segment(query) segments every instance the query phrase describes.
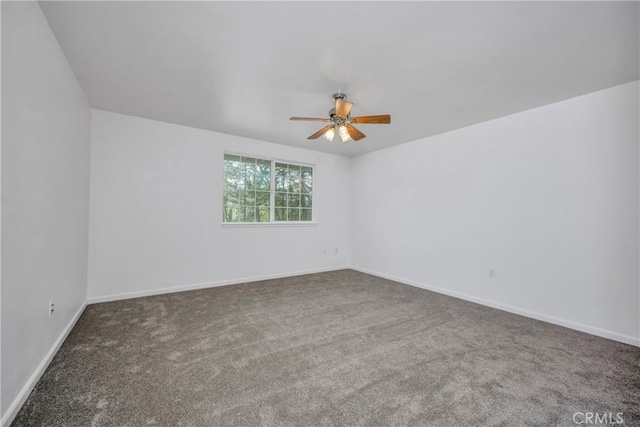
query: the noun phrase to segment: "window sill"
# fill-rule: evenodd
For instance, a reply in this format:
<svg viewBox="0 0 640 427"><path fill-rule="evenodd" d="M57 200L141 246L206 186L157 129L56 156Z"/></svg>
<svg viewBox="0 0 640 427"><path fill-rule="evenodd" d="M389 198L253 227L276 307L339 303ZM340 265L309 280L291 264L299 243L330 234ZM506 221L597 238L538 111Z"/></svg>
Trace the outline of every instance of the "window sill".
<svg viewBox="0 0 640 427"><path fill-rule="evenodd" d="M243 228L280 227L311 227L319 225L316 221L309 221L307 222L266 222L244 223L222 223L221 226L223 228Z"/></svg>

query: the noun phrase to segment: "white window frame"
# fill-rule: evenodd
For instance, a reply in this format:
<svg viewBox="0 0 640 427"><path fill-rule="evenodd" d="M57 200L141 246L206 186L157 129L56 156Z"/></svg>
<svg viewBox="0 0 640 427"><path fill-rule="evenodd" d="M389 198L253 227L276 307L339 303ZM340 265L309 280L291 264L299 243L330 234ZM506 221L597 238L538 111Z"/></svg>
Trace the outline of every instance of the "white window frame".
<svg viewBox="0 0 640 427"><path fill-rule="evenodd" d="M317 216L316 189L317 182L316 165L314 164L288 160L266 156L230 151L224 151L222 157L222 168L220 181L222 190L220 199L220 204L223 201L225 188L224 180L225 176L225 156L230 155L253 158L272 162L271 163L270 208L270 217L272 220L268 222L224 222L222 217L221 226L225 228L244 227L303 227L314 226L318 225ZM313 183L311 195L312 195L312 221L275 221L275 164L277 163L305 167L309 167L312 169ZM219 213L223 210L219 208Z"/></svg>

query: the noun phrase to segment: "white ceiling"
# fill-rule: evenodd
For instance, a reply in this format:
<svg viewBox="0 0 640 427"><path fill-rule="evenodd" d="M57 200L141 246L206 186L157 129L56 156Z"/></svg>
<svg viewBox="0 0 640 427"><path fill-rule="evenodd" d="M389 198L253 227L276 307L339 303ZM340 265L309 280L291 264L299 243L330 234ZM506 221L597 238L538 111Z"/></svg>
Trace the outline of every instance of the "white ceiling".
<svg viewBox="0 0 640 427"><path fill-rule="evenodd" d="M155 2L50 2L39 3L94 108L295 146L352 156L458 128L639 79L639 2ZM341 89L354 104L353 115L392 114L392 125L359 125L368 138L356 143L343 144L322 139L312 142L305 139L323 123L288 121L290 115L324 117L332 105L331 94Z"/></svg>

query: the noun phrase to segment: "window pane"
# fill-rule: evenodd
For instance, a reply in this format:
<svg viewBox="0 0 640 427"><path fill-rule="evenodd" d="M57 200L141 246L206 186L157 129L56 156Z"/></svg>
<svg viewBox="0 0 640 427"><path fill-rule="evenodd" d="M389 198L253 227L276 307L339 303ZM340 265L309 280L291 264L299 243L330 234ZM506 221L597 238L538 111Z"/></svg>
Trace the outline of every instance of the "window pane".
<svg viewBox="0 0 640 427"><path fill-rule="evenodd" d="M300 191L301 170L300 166L290 165L289 164L288 179L287 183L288 187L288 191L291 193L299 193Z"/></svg>
<svg viewBox="0 0 640 427"><path fill-rule="evenodd" d="M278 221L286 221L286 208L275 208L275 220Z"/></svg>
<svg viewBox="0 0 640 427"><path fill-rule="evenodd" d="M241 164L239 156L225 155L225 188L237 188L240 183L240 179L244 173L240 166Z"/></svg>
<svg viewBox="0 0 640 427"><path fill-rule="evenodd" d="M256 174L255 181L256 189L261 190L270 190L271 184L271 163L270 161L258 159L256 166Z"/></svg>
<svg viewBox="0 0 640 427"><path fill-rule="evenodd" d="M256 160L252 158L241 157L244 164L244 187L247 189L255 189L255 180Z"/></svg>
<svg viewBox="0 0 640 427"><path fill-rule="evenodd" d="M243 205L245 205L245 197L246 191L244 190L239 190L237 194L238 194L238 198L237 200L238 204Z"/></svg>
<svg viewBox="0 0 640 427"><path fill-rule="evenodd" d="M236 190L225 190L223 197L223 204L228 205L233 204L237 204L238 202L238 191Z"/></svg>
<svg viewBox="0 0 640 427"><path fill-rule="evenodd" d="M287 220L290 221L299 221L300 209L290 208L288 210L288 215Z"/></svg>
<svg viewBox="0 0 640 427"><path fill-rule="evenodd" d="M244 222L255 222L255 208L253 207L245 207L244 210Z"/></svg>
<svg viewBox="0 0 640 427"><path fill-rule="evenodd" d="M260 192L256 192L256 206L260 206L269 207L270 205L270 194L269 192L265 192L259 191Z"/></svg>
<svg viewBox="0 0 640 427"><path fill-rule="evenodd" d="M287 205L287 197L286 193L281 193L283 192L278 193L278 191L275 196L275 206L278 207L286 207Z"/></svg>
<svg viewBox="0 0 640 427"><path fill-rule="evenodd" d="M301 170L302 175L301 178L301 192L304 193L311 193L312 187L312 168L308 167L302 167Z"/></svg>
<svg viewBox="0 0 640 427"><path fill-rule="evenodd" d="M233 209L232 220L232 222L244 222L244 208L242 207L238 207Z"/></svg>
<svg viewBox="0 0 640 427"><path fill-rule="evenodd" d="M303 180L301 182L301 188L300 192L303 194L310 194L312 190L311 191L311 187L307 184L307 182Z"/></svg>
<svg viewBox="0 0 640 427"><path fill-rule="evenodd" d="M229 176L229 173L225 173L225 178L224 183L225 187L225 191L235 190L237 188L237 184L231 176Z"/></svg>
<svg viewBox="0 0 640 427"><path fill-rule="evenodd" d="M251 190L245 190L244 195L245 193L244 205L248 207L252 207L256 205L256 195L255 191Z"/></svg>
<svg viewBox="0 0 640 427"><path fill-rule="evenodd" d="M288 171L287 165L279 163L276 163L276 172L275 176L276 186L275 191L285 191L287 190L286 186Z"/></svg>
<svg viewBox="0 0 640 427"><path fill-rule="evenodd" d="M261 207L257 208L256 221L261 222L269 222L270 220L270 208Z"/></svg>
<svg viewBox="0 0 640 427"><path fill-rule="evenodd" d="M311 208L312 206L312 200L311 195L303 194L301 197L301 206L305 208Z"/></svg>
<svg viewBox="0 0 640 427"><path fill-rule="evenodd" d="M312 219L312 210L310 209L301 209L300 220L303 221L311 221Z"/></svg>
<svg viewBox="0 0 640 427"><path fill-rule="evenodd" d="M245 189L245 179L244 181L245 173L245 168L244 163L239 161L239 162L231 162L232 173L233 179L237 188L240 189Z"/></svg>
<svg viewBox="0 0 640 427"><path fill-rule="evenodd" d="M288 194L288 206L291 207L299 207L300 205L300 194Z"/></svg>

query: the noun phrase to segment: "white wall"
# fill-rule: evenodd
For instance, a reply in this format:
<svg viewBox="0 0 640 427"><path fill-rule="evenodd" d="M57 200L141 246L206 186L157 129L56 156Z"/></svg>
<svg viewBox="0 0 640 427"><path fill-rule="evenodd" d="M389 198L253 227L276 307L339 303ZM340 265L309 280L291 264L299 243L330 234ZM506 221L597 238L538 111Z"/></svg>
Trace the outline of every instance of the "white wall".
<svg viewBox="0 0 640 427"><path fill-rule="evenodd" d="M638 81L358 157L353 161L352 260L355 267L494 306L640 345L639 284L639 130ZM488 277L491 267L497 272L495 278Z"/></svg>
<svg viewBox="0 0 640 427"><path fill-rule="evenodd" d="M20 392L26 390L47 357L85 302L88 234L90 121L91 111L87 100L59 47L37 3L33 2L2 2L2 231L2 308L1 399L3 423L20 402ZM48 301L53 298L56 305L54 316L48 318Z"/></svg>
<svg viewBox="0 0 640 427"><path fill-rule="evenodd" d="M89 273L89 299L93 301L152 293L160 289L241 281L250 278L335 268L347 265L349 260L349 159L332 155L192 128L97 110L93 110L92 131ZM273 226L234 228L222 227L222 171L224 150L256 156L316 164L314 202L317 207L318 226Z"/></svg>

